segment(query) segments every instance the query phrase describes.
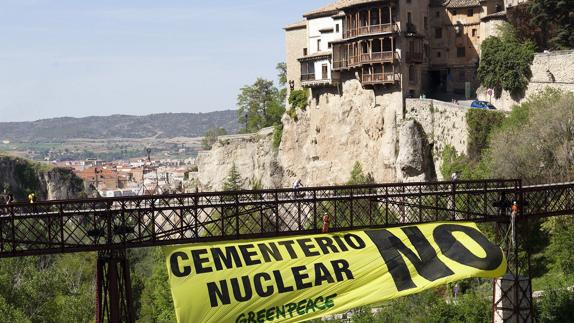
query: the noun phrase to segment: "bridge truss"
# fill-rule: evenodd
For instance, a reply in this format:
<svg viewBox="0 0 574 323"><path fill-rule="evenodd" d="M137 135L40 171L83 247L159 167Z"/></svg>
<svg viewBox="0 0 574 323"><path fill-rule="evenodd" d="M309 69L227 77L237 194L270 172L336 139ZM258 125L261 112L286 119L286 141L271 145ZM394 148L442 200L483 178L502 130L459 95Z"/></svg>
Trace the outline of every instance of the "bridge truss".
<svg viewBox="0 0 574 323"><path fill-rule="evenodd" d="M128 263L125 259L125 250L134 248L214 241L223 241L318 233L323 225L323 217L326 213L330 218L329 228L331 232L368 228L381 228L441 221L469 221L483 223L497 223L503 247L507 253L510 270L517 278L522 273L528 276L529 264L527 251L525 259L519 259L519 249L528 251L524 242L528 219L574 214L574 183L570 183L523 187L521 180L485 180L473 181L422 183L406 183L226 192L199 192L188 194L69 200L11 204L0 207L0 258L83 252L98 252L97 322L133 321ZM520 226L515 232L515 244L505 244L502 239L511 221L510 212L512 201L517 201L520 210L516 218Z"/></svg>

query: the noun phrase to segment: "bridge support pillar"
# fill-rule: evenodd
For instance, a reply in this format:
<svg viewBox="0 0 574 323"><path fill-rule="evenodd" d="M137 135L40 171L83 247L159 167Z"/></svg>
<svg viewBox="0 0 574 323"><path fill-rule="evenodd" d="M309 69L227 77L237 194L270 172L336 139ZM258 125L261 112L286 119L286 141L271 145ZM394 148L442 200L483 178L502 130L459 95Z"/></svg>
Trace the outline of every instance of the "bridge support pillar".
<svg viewBox="0 0 574 323"><path fill-rule="evenodd" d="M531 281L529 277L517 276L509 273L501 278L494 280L494 292L493 290L494 302L493 306L494 312L494 323L532 323L531 309L532 301Z"/></svg>
<svg viewBox="0 0 574 323"><path fill-rule="evenodd" d="M96 282L96 323L118 323L123 322L130 323L135 322L131 285L131 280L128 262L125 250L108 250L99 252L97 261Z"/></svg>

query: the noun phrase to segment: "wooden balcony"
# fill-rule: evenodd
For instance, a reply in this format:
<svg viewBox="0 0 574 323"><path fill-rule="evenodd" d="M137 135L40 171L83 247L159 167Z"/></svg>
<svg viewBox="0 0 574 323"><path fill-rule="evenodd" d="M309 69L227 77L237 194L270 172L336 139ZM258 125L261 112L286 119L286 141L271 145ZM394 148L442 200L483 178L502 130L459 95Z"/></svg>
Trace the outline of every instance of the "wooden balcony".
<svg viewBox="0 0 574 323"><path fill-rule="evenodd" d="M346 68L359 66L363 64L384 63L393 63L396 58L397 60L397 52L387 51L385 52L374 52L370 54L366 53L355 56L350 57L346 60L336 61L333 62L333 69L338 70Z"/></svg>
<svg viewBox="0 0 574 323"><path fill-rule="evenodd" d="M365 85L386 84L393 84L398 81L398 79L393 72L388 72L384 73L364 74L363 74L361 79L364 86Z"/></svg>
<svg viewBox="0 0 574 323"><path fill-rule="evenodd" d="M344 34L344 38L351 38L359 36L375 34L386 33L393 33L398 30L395 24L388 23L386 24L372 25L355 28L346 30Z"/></svg>

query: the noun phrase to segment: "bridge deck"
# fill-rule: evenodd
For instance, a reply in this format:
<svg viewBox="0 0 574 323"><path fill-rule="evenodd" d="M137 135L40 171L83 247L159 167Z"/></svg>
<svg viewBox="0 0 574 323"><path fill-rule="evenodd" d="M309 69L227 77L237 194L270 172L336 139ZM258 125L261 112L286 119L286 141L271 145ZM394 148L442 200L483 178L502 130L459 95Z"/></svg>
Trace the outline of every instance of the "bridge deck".
<svg viewBox="0 0 574 323"><path fill-rule="evenodd" d="M508 210L512 200L524 201L523 216L548 216L574 213L574 183L566 183L522 188L520 180L487 180L479 181L387 184L360 186L347 186L231 192L205 192L190 194L39 202L35 204L14 204L0 207L0 258L7 257L130 248L207 241L250 239L258 237L315 233L322 227L323 214L330 214L330 231L349 230L370 227L385 227L439 221L466 221L485 222L508 221Z"/></svg>

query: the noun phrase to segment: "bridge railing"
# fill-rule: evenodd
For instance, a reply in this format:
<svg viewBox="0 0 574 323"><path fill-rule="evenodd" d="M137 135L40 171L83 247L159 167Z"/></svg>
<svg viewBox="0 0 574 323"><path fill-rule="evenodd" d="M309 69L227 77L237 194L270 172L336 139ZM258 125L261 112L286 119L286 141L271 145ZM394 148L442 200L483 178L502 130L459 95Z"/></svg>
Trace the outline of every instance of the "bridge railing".
<svg viewBox="0 0 574 323"><path fill-rule="evenodd" d="M451 182L382 184L357 186L344 186L229 192L202 192L190 194L129 197L40 202L33 204L16 204L0 207L0 257L4 257L129 248L207 241L249 239L270 236L316 233L322 229L324 217L328 215L330 232L373 227L386 227L437 221L469 221L482 222L499 220L507 216L500 206L517 197L520 189L520 180L488 180Z"/></svg>

